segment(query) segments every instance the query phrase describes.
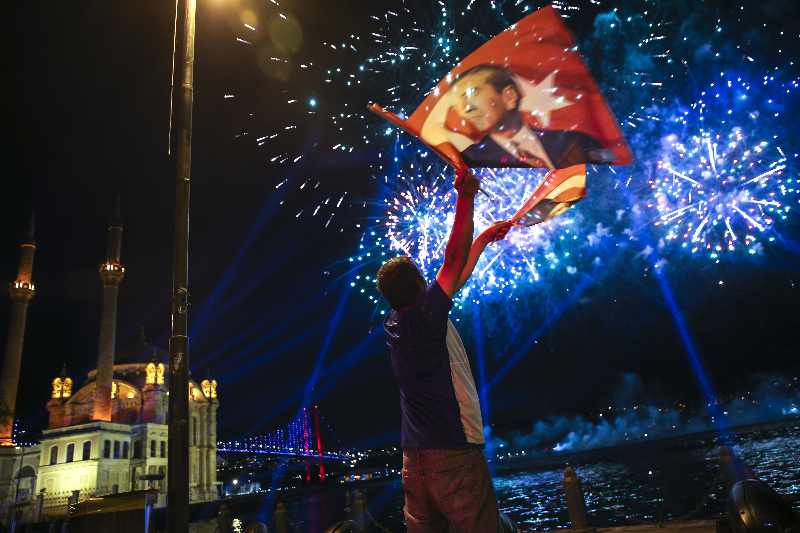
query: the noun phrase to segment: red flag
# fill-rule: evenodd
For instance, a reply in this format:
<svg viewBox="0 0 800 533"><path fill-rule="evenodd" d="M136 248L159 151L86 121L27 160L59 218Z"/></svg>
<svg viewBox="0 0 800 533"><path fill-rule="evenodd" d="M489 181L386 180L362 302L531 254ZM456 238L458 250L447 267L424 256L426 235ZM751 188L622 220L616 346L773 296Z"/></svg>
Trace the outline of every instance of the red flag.
<svg viewBox="0 0 800 533"><path fill-rule="evenodd" d="M548 220L560 214L568 209L575 203L585 198L586 194L585 179L586 165L576 165L565 169L554 169L548 172L543 181L510 221L517 227L528 227Z"/></svg>
<svg viewBox="0 0 800 533"><path fill-rule="evenodd" d="M605 164L624 165L633 162L633 156L613 115L584 62L575 49L575 38L552 7L546 7L533 13L486 43L458 64L431 92L411 116L405 120L372 104L370 109L419 138L455 168L508 167L564 168L584 164Z"/></svg>

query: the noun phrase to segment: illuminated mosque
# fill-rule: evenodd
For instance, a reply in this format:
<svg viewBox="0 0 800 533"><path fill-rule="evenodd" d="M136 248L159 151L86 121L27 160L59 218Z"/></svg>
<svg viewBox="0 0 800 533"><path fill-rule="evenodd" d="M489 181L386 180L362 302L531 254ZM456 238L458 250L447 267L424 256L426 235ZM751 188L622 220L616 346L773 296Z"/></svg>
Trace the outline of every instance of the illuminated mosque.
<svg viewBox="0 0 800 533"><path fill-rule="evenodd" d="M126 272L120 260L122 227L118 199L109 229L107 260L99 267L104 293L101 320L97 368L91 371L82 385L75 384L64 368L52 381L52 393L47 404L49 423L36 444L22 446L15 437L13 417L0 427L0 504L4 509L22 501L32 501L44 489L42 513L46 515L64 514L55 508L64 508L68 497L84 498L148 488L147 482L139 479L140 475L166 473L169 449L168 428L168 351L146 344L143 328L137 344L115 350L117 292ZM218 403L215 381L209 376L199 384L190 380L190 499L196 501L217 499L219 484L216 475L216 414ZM28 304L35 293L31 276L35 246L32 217L23 245L17 279L8 287L13 306L0 382L0 398L13 415L15 408ZM166 480L153 483L160 491L158 505L164 505L166 496Z"/></svg>

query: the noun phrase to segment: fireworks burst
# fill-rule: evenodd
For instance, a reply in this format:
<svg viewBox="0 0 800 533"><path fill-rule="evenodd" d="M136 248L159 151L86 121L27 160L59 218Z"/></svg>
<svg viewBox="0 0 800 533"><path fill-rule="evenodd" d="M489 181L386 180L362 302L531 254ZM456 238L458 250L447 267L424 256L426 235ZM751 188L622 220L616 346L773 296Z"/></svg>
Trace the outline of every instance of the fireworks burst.
<svg viewBox="0 0 800 533"><path fill-rule="evenodd" d="M721 75L692 106L680 106L695 83L685 58L691 57L699 65L709 65L722 59L697 48L702 17L684 21L672 7L656 10L644 0L607 4L591 0L555 4L578 37L581 51L615 112L638 161L628 169L589 168L589 199L548 223L523 230L513 229L506 241L492 245L482 257L456 308L466 301L499 302L549 290L554 284L567 289L572 276L593 270L605 252L627 249L628 257L647 258L651 247L635 243L644 231L679 252L686 250L717 259L721 253L742 250L757 255L777 233L776 229L789 212L790 195L797 195L793 142L774 137L789 124L778 124L772 100L754 97L767 93L732 76ZM327 229L357 228L362 237L356 255L344 260L357 268L355 285L383 312L373 280L381 262L396 254L410 254L431 280L439 267L454 212L452 172L432 153L404 133L366 111L365 104L372 101L406 117L451 68L484 42L539 7L527 1L445 0L412 6L399 0L379 14L364 14L369 29L326 43L298 67L304 79L287 90L288 124L264 123L252 136L275 164L296 165L309 160L303 129L308 119L335 131L335 136L314 146L315 159L369 154L372 186L355 179L334 182L318 176L289 177L276 187L298 187L309 200L296 215L319 217ZM476 233L495 220L509 218L543 177L535 170L478 171L478 175L493 199L476 198ZM708 40L716 47L736 29L717 25L709 29ZM780 87L794 95L797 82ZM658 269L667 264L663 257L654 264ZM775 102L787 98L774 91ZM766 86L778 85L765 77Z"/></svg>
<svg viewBox="0 0 800 533"><path fill-rule="evenodd" d="M383 190L392 192L372 206L377 213L367 224L370 229L363 234L358 255L351 257L348 262L357 264L359 273L352 283L376 305L376 311L383 315L388 310L375 289L375 275L384 261L397 255L412 256L429 281L433 279L442 263L446 244L454 217L456 194L452 187L453 170L433 154L415 149L417 142L407 142L399 146L399 152L410 151L409 155L398 156L399 162L383 173ZM526 228L512 228L506 239L490 246L480 259L471 278L455 299L455 311L461 310L465 302L511 302L527 298L534 285L547 278L576 275L600 261L596 247L613 235L602 223L587 224L578 210L573 209L545 223ZM510 219L543 178L545 172L536 173L526 169L483 169L474 171L490 196L476 195L474 220L476 235L495 221Z"/></svg>
<svg viewBox="0 0 800 533"><path fill-rule="evenodd" d="M285 104L287 124L263 123L258 130L241 137L255 142L264 150L270 152L269 163L277 165L304 164L310 157L305 143L304 123L310 118L336 133L314 149L314 158L346 157L350 154L371 154L375 159L373 177L385 184L377 155L396 152L398 139L396 128L366 110L366 103L375 102L402 117L409 115L435 85L463 58L497 34L540 7L528 1L506 3L483 0L450 0L414 5L398 0L379 14L366 14L358 28L368 27L334 42L325 42L303 61L297 60L297 75L303 79L288 89ZM658 25L645 24L646 17L636 13L622 22L613 13L596 32L597 40L606 40L615 35L618 42L627 41L629 32L638 32L639 25L648 26L647 37L633 43L639 55L665 56ZM330 190L322 177L308 184L304 179L288 185L281 181L277 186L302 187L309 201L302 214L322 218L330 226L331 216L342 211L334 208L328 196L339 198L343 190ZM649 92L660 85L647 71L648 65L637 64L633 82L620 84L620 88L639 87L639 93ZM598 14L602 9L596 0L584 2L557 2L553 5L568 19L585 10ZM630 66L609 63L602 68L627 72ZM350 191L349 202L343 203L343 210L364 196ZM246 24L241 30L246 42L256 30ZM284 56L270 56L269 67L284 65L279 59ZM642 110L631 111L630 122L638 122ZM318 185L325 195L315 194ZM396 193L389 189L378 194Z"/></svg>
<svg viewBox="0 0 800 533"><path fill-rule="evenodd" d="M647 205L658 214L654 225L663 229L666 242L680 242L682 247L718 260L721 253L745 250L751 254L763 253L764 240L773 241L776 222L786 219L797 193L796 182L787 171L788 159L778 143L778 134L768 138L763 132L768 130L763 123L780 116L780 112L759 110L761 106L771 107L772 99L762 100L748 81L727 76L723 73L695 103L669 119L681 132L667 135L662 140L665 149L655 176L650 182L655 198ZM765 78L764 86L773 80Z"/></svg>

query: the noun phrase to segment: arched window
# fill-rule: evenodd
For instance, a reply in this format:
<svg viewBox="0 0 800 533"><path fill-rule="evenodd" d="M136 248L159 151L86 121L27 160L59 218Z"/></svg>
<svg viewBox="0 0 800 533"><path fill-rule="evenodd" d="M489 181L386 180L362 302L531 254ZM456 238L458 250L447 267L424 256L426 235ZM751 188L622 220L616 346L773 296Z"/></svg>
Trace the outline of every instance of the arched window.
<svg viewBox="0 0 800 533"><path fill-rule="evenodd" d="M69 443L67 447L66 454L66 458L65 462L69 463L74 461L74 454L75 444L73 443Z"/></svg>
<svg viewBox="0 0 800 533"><path fill-rule="evenodd" d="M137 419L137 413L136 411L132 411L128 413L127 414L125 418L125 423L130 424L135 424Z"/></svg>
<svg viewBox="0 0 800 533"><path fill-rule="evenodd" d="M109 440L105 440L104 443L103 457L106 458L110 458L111 456L111 441Z"/></svg>
<svg viewBox="0 0 800 533"><path fill-rule="evenodd" d="M83 447L82 460L89 460L91 456L91 441L86 441L83 443Z"/></svg>
<svg viewBox="0 0 800 533"><path fill-rule="evenodd" d="M161 441L160 444L160 457L162 458L166 458L166 441Z"/></svg>
<svg viewBox="0 0 800 533"><path fill-rule="evenodd" d="M151 440L150 443L150 457L156 457L156 442L155 440Z"/></svg>
<svg viewBox="0 0 800 533"><path fill-rule="evenodd" d="M113 458L115 459L119 459L120 457L121 445L120 441L114 441L114 447Z"/></svg>
<svg viewBox="0 0 800 533"><path fill-rule="evenodd" d="M15 493L23 499L28 499L36 483L36 471L29 465L25 465L15 475L16 480L14 484L9 487L11 497Z"/></svg>
<svg viewBox="0 0 800 533"><path fill-rule="evenodd" d="M193 417L193 445L197 446L197 421L196 417Z"/></svg>
<svg viewBox="0 0 800 533"><path fill-rule="evenodd" d="M138 459L142 457L142 444L140 440L135 440L133 443L133 459Z"/></svg>
<svg viewBox="0 0 800 533"><path fill-rule="evenodd" d="M50 450L50 465L54 465L57 464L58 456L58 446L52 446Z"/></svg>
<svg viewBox="0 0 800 533"><path fill-rule="evenodd" d="M34 469L28 465L24 465L17 475L17 478L21 480L22 479L32 477L36 477L36 473Z"/></svg>
<svg viewBox="0 0 800 533"><path fill-rule="evenodd" d="M124 459L128 459L129 451L129 442L125 441L122 446L122 458Z"/></svg>

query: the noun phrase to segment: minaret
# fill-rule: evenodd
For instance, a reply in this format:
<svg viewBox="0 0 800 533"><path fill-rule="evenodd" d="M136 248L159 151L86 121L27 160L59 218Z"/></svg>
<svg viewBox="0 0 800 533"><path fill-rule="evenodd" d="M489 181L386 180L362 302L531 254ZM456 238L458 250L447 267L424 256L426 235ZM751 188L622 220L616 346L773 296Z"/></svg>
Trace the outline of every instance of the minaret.
<svg viewBox="0 0 800 533"><path fill-rule="evenodd" d="M12 302L12 310L8 333L7 342L0 380L0 398L7 406L11 414L8 425L0 425L0 445L13 445L13 425L20 371L28 304L35 293L31 277L35 249L34 232L34 216L32 212L25 240L23 241L17 279L9 285L9 292Z"/></svg>
<svg viewBox="0 0 800 533"><path fill-rule="evenodd" d="M117 302L119 282L124 278L124 268L120 262L120 256L122 225L120 218L120 200L118 195L116 202L112 219L109 229L107 261L100 265L100 276L103 282L104 291L99 344L93 420L111 421L112 413L112 389L116 326Z"/></svg>

